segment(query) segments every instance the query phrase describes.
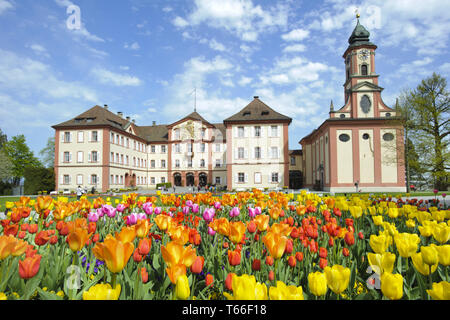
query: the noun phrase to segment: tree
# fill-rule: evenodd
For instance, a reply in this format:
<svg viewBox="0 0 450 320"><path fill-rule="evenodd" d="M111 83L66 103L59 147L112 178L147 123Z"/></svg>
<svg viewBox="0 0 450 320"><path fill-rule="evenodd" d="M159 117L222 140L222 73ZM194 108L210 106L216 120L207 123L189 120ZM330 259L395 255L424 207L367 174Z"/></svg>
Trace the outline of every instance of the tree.
<svg viewBox="0 0 450 320"><path fill-rule="evenodd" d="M7 135L3 133L3 132L0 128L0 149L2 149L4 145L7 141Z"/></svg>
<svg viewBox="0 0 450 320"><path fill-rule="evenodd" d="M26 167L38 167L42 165L29 148L26 143L25 135L19 135L13 137L10 141L6 142L4 146L4 150L6 154L10 160L12 164L12 175L13 185L18 186L22 177L24 176L24 171Z"/></svg>
<svg viewBox="0 0 450 320"><path fill-rule="evenodd" d="M434 188L440 190L447 190L449 182L450 156L449 147L450 121L449 117L450 109L450 97L449 92L446 87L447 85L446 79L435 73L432 76L421 81L417 88L404 94L401 98L402 102L398 108L401 112L407 138L411 139L414 151L417 155L417 166L420 166L419 173L428 173L433 183ZM407 159L409 159L413 156L406 151Z"/></svg>
<svg viewBox="0 0 450 320"><path fill-rule="evenodd" d="M13 165L11 161L3 149L0 149L0 181L10 181L13 176Z"/></svg>
<svg viewBox="0 0 450 320"><path fill-rule="evenodd" d="M39 154L41 157L43 165L48 168L52 168L54 166L55 152L55 139L54 137L50 137L47 142L47 143L46 147L39 152Z"/></svg>
<svg viewBox="0 0 450 320"><path fill-rule="evenodd" d="M37 167L26 167L24 171L24 176L25 180L24 187L24 193L30 195L34 195L41 191L45 191L49 192L55 189L55 179L54 172L53 168Z"/></svg>

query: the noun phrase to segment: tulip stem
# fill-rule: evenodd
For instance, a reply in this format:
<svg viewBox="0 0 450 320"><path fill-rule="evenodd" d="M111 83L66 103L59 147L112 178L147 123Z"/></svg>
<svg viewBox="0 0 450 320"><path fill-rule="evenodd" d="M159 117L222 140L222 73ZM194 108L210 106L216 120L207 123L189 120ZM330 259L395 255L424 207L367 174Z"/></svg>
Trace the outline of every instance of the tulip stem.
<svg viewBox="0 0 450 320"><path fill-rule="evenodd" d="M135 281L134 295L134 299L132 300L137 300L138 298L139 284L139 280L141 267L142 261L138 263L138 266L137 273Z"/></svg>
<svg viewBox="0 0 450 320"><path fill-rule="evenodd" d="M111 279L112 277L111 284L113 291L116 287L117 274L116 273L112 273L112 276Z"/></svg>

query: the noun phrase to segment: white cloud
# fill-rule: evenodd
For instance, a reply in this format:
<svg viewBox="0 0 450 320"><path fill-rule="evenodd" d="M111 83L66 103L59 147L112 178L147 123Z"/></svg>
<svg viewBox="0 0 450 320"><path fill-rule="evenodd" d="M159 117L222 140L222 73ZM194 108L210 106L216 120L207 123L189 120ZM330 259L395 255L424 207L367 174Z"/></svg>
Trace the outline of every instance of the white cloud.
<svg viewBox="0 0 450 320"><path fill-rule="evenodd" d="M92 75L100 82L104 84L110 84L116 86L139 86L143 83L139 78L125 74L121 74L112 72L103 68L96 68L92 70Z"/></svg>
<svg viewBox="0 0 450 320"><path fill-rule="evenodd" d="M136 51L140 49L140 47L139 43L135 42L134 42L130 45L127 43L125 43L124 48L127 49Z"/></svg>
<svg viewBox="0 0 450 320"><path fill-rule="evenodd" d="M246 85L251 83L252 82L252 78L244 76L242 76L238 82L238 84L242 86L246 86Z"/></svg>
<svg viewBox="0 0 450 320"><path fill-rule="evenodd" d="M283 49L283 52L302 52L306 51L306 46L302 44L297 44L293 45L287 46Z"/></svg>
<svg viewBox="0 0 450 320"><path fill-rule="evenodd" d="M164 13L165 12L167 13L173 11L173 9L169 6L167 6L162 9Z"/></svg>
<svg viewBox="0 0 450 320"><path fill-rule="evenodd" d="M209 41L209 45L211 49L218 51L224 51L226 50L224 45L223 44L218 42L214 39L210 40L212 41Z"/></svg>
<svg viewBox="0 0 450 320"><path fill-rule="evenodd" d="M288 33L281 36L283 40L288 41L301 41L308 37L310 33L308 30L302 29L294 29Z"/></svg>
<svg viewBox="0 0 450 320"><path fill-rule="evenodd" d="M5 0L0 0L0 15L7 11L8 10L13 9L13 5L9 2Z"/></svg>
<svg viewBox="0 0 450 320"><path fill-rule="evenodd" d="M189 22L184 19L181 17L177 16L172 22L176 27L183 28L189 25Z"/></svg>
<svg viewBox="0 0 450 320"><path fill-rule="evenodd" d="M30 45L29 48L33 50L34 53L39 56L43 56L49 59L50 55L45 47L39 44L35 44L37 43Z"/></svg>

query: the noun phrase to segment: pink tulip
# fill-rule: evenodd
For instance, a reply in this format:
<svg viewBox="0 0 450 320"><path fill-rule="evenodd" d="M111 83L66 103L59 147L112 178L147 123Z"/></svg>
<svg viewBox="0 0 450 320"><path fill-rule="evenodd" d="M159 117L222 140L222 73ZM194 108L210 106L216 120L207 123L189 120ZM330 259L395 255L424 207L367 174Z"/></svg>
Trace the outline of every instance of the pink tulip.
<svg viewBox="0 0 450 320"><path fill-rule="evenodd" d="M238 207L234 207L230 212L229 215L230 213L230 217L235 217L239 215L240 213L240 209Z"/></svg>
<svg viewBox="0 0 450 320"><path fill-rule="evenodd" d="M103 217L104 215L103 209L101 207L96 210L99 217Z"/></svg>
<svg viewBox="0 0 450 320"><path fill-rule="evenodd" d="M256 209L250 207L248 208L249 216L250 218L254 218L256 215Z"/></svg>
<svg viewBox="0 0 450 320"><path fill-rule="evenodd" d="M116 209L113 206L109 205L103 205L102 208L103 213L107 215L107 216L111 218L115 217L116 213Z"/></svg>
<svg viewBox="0 0 450 320"><path fill-rule="evenodd" d="M217 231L215 231L210 227L208 227L208 234L212 236L214 236L216 232Z"/></svg>
<svg viewBox="0 0 450 320"><path fill-rule="evenodd" d="M194 213L198 213L199 211L199 205L197 204L193 204L192 207L192 212Z"/></svg>
<svg viewBox="0 0 450 320"><path fill-rule="evenodd" d="M145 213L133 213L128 216L127 217L126 223L128 226L136 224L138 220L146 219L147 218Z"/></svg>
<svg viewBox="0 0 450 320"><path fill-rule="evenodd" d="M125 209L126 208L125 205L124 205L121 203L119 203L116 207L116 209L117 211L122 213Z"/></svg>
<svg viewBox="0 0 450 320"><path fill-rule="evenodd" d="M157 215L159 215L160 214L162 210L161 207L157 207L154 209L154 213Z"/></svg>
<svg viewBox="0 0 450 320"><path fill-rule="evenodd" d="M190 210L190 207L188 206L184 206L182 209L183 214L185 215L189 214Z"/></svg>
<svg viewBox="0 0 450 320"><path fill-rule="evenodd" d="M187 200L186 202L186 206L191 207L192 207L193 203L193 201L191 200Z"/></svg>
<svg viewBox="0 0 450 320"><path fill-rule="evenodd" d="M260 215L262 212L261 207L255 207L255 211L256 215Z"/></svg>
<svg viewBox="0 0 450 320"><path fill-rule="evenodd" d="M215 210L216 209L212 208L207 209L209 208L205 209L204 214L203 212L203 217L205 221L210 222L212 221L215 215Z"/></svg>
<svg viewBox="0 0 450 320"><path fill-rule="evenodd" d="M88 221L91 222L97 222L100 216L99 217L98 211L91 211L90 213L89 211L88 217Z"/></svg>
<svg viewBox="0 0 450 320"><path fill-rule="evenodd" d="M214 203L214 206L215 210L220 210L221 206L221 203L217 201L217 202Z"/></svg>
<svg viewBox="0 0 450 320"><path fill-rule="evenodd" d="M147 202L145 203L144 203L142 207L143 207L144 212L148 215L153 214L153 207L151 202Z"/></svg>

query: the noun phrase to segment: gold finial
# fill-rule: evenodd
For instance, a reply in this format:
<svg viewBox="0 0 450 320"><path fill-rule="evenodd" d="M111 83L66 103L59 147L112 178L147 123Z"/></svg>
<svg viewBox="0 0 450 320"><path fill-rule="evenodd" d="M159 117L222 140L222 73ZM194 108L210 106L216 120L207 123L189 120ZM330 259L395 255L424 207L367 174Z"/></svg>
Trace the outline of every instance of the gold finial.
<svg viewBox="0 0 450 320"><path fill-rule="evenodd" d="M360 13L359 15L358 9L355 10L356 16L356 18L359 19L360 17Z"/></svg>

